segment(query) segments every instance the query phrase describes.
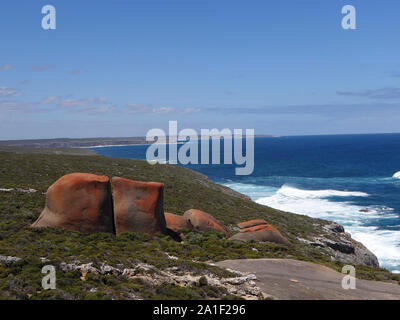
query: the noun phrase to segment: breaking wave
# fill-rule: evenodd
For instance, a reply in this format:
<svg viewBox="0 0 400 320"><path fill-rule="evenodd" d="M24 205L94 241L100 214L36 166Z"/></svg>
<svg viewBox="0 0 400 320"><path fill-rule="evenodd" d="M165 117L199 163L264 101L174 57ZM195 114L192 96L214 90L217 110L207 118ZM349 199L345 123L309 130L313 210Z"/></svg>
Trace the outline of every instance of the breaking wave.
<svg viewBox="0 0 400 320"><path fill-rule="evenodd" d="M395 178L400 179L400 171L397 172L393 174L393 178Z"/></svg>
<svg viewBox="0 0 400 320"><path fill-rule="evenodd" d="M268 187L256 185L239 183L226 183L225 185L233 189L249 196L258 203L283 211L306 215L315 218L319 218L337 222L345 226L346 231L350 233L354 239L361 242L377 256L381 266L389 269L398 271L400 264L400 230L382 230L375 226L369 226L364 223L372 219L392 219L398 217L392 208L381 206L364 206L353 204L352 199L371 197L367 193L356 191L346 191L328 189L324 190L310 190L300 189L286 184L279 188Z"/></svg>

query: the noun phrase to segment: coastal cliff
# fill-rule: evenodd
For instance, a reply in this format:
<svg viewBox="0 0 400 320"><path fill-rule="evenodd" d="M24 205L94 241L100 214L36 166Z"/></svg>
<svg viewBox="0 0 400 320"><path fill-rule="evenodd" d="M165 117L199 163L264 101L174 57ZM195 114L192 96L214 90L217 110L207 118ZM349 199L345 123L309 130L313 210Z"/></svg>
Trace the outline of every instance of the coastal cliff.
<svg viewBox="0 0 400 320"><path fill-rule="evenodd" d="M315 236L308 240L302 238L298 238L300 241L319 248L329 254L332 261L340 261L340 262L355 266L360 265L370 266L378 268L379 264L377 257L361 243L353 239L350 234L346 232L343 226L334 222L333 222L323 225L323 231L319 236Z"/></svg>
<svg viewBox="0 0 400 320"><path fill-rule="evenodd" d="M184 168L167 165L151 166L142 161L92 156L0 152L0 255L5 258L0 260L2 297L24 299L28 298L43 299L52 298L71 299L102 298L108 299L193 298L227 298L233 295L245 298L257 298L263 295L255 287L251 277L245 280L223 280L242 276L214 266L216 262L231 259L283 258L309 261L327 266L338 271L345 265L351 264L357 268L357 276L377 280L395 280L395 276L383 269L379 269L376 257L360 243L353 240L340 225L327 221L280 211L255 203L239 193L213 183L203 175ZM165 185L164 210L179 215L194 207L211 214L228 228L229 232L234 235L240 231L236 223L259 218L276 227L291 244L287 246L269 242L232 242L221 233L190 230L184 233L182 242L177 242L166 236L127 232L117 236L111 233L100 233L83 235L75 231L58 228L34 229L29 227L39 216L45 204L45 192L58 178L73 172L85 172L100 175L125 177L129 179L144 181L159 181ZM57 290L43 291L40 286L41 268L48 264L56 266L58 283ZM158 274L157 281L151 281L149 274ZM232 286L231 282L240 283L241 288Z"/></svg>

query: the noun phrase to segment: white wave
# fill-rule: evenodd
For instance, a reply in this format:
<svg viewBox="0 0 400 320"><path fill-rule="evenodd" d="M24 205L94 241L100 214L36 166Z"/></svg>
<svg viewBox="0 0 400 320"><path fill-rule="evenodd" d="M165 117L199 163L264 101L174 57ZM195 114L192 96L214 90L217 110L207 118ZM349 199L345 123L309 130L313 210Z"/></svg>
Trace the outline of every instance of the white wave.
<svg viewBox="0 0 400 320"><path fill-rule="evenodd" d="M313 199L317 198L338 197L367 197L370 196L366 193L355 191L351 191L325 190L306 190L298 189L287 185L283 185L278 191L279 194L290 197L303 198L308 198Z"/></svg>
<svg viewBox="0 0 400 320"><path fill-rule="evenodd" d="M395 178L400 179L400 171L397 172L393 174L393 178Z"/></svg>
<svg viewBox="0 0 400 320"><path fill-rule="evenodd" d="M385 230L381 230L375 227L350 226L346 228L350 233L354 239L362 243L363 244L376 255L381 265L391 270L400 266L400 231Z"/></svg>
<svg viewBox="0 0 400 320"><path fill-rule="evenodd" d="M356 222L362 217L368 216L369 218L380 217L377 213L376 209L353 205L347 202L342 202L330 201L328 198L333 196L338 197L350 197L354 196L367 197L368 194L361 192L330 190L308 190L298 189L290 186L284 185L277 192L272 195L267 197L259 198L256 202L279 210L307 215L315 218L319 218L336 221L343 224L347 224L349 220Z"/></svg>
<svg viewBox="0 0 400 320"><path fill-rule="evenodd" d="M365 206L356 205L346 200L347 197L366 197L369 195L363 192L330 190L304 190L285 185L273 194L266 197L262 197L256 200L257 203L271 207L280 210L338 222L344 225L347 232L351 234L354 239L362 243L376 255L381 265L389 270L398 269L400 266L400 231L394 230L380 230L376 227L367 227L362 224L365 219L381 219L397 217L392 208L387 207ZM343 197L343 201L330 201L329 197Z"/></svg>

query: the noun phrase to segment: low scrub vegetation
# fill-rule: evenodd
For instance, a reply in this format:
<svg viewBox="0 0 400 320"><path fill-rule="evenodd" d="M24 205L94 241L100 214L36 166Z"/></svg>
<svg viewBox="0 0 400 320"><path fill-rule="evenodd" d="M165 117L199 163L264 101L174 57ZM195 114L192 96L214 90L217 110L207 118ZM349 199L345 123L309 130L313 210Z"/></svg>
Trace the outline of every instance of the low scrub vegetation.
<svg viewBox="0 0 400 320"><path fill-rule="evenodd" d="M197 285L182 287L168 284L152 285L139 279L128 279L122 276L89 274L83 281L81 271L57 272L57 290L41 290L42 265L49 264L57 266L64 262L92 263L95 267L104 264L128 269L137 262L152 265L161 270L175 267L180 273L188 272L199 275L212 274L219 277L233 276L228 271L212 266L210 262L228 259L257 258L291 258L321 263L340 270L343 265L333 261L321 250L298 241L296 237L305 237L319 233L321 220L283 212L262 206L228 192L223 188L214 184L201 174L183 168L167 165L151 166L142 161L109 158L98 156L81 156L0 152L0 188L14 190L0 191L0 255L17 257L22 259L10 264L0 264L0 299L202 299L233 298L221 288L211 286L202 281ZM234 231L235 224L241 221L257 218L262 218L275 225L294 245L290 248L269 243L242 243L229 241L217 232L203 233L192 231L185 233L183 243L175 242L167 236L154 236L138 233L125 233L117 237L112 234L99 233L85 236L79 233L58 228L34 229L29 225L36 220L44 206L46 189L61 176L74 172L85 172L145 181L157 181L165 183L165 211L180 214L191 208L196 208L210 213ZM390 280L392 276L387 271L364 267L357 275L367 279ZM17 189L35 189L37 192L25 192Z"/></svg>

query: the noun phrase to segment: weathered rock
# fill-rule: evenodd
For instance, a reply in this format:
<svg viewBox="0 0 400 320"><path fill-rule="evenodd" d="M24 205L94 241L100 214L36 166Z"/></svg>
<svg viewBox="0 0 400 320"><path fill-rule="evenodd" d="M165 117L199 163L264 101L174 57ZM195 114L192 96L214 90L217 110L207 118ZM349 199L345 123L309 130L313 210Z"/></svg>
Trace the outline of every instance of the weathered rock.
<svg viewBox="0 0 400 320"><path fill-rule="evenodd" d="M3 192L11 192L15 191L25 193L35 193L38 191L36 190L31 188L27 189L17 188L16 189L12 188L0 188L0 191Z"/></svg>
<svg viewBox="0 0 400 320"><path fill-rule="evenodd" d="M376 256L368 249L361 243L354 240L353 239L354 247L354 257L355 257L352 261L353 265L365 265L372 266L376 268L379 268L379 262ZM344 256L344 254L341 255Z"/></svg>
<svg viewBox="0 0 400 320"><path fill-rule="evenodd" d="M233 285L237 285L245 283L245 282L257 280L257 277L253 274L249 274L240 277L230 278L226 278L221 281L223 283L228 283Z"/></svg>
<svg viewBox="0 0 400 320"><path fill-rule="evenodd" d="M68 272L76 270L78 270L82 272L84 274L90 273L99 274L100 272L97 268L93 267L93 262L88 263L84 264L80 264L80 261L75 261L71 263L69 263L61 262L59 266L60 269L64 272Z"/></svg>
<svg viewBox="0 0 400 320"><path fill-rule="evenodd" d="M114 232L113 222L111 189L108 177L84 173L72 173L62 177L49 187L46 194L46 204L45 208L39 217L32 225L32 227L62 227L71 230L75 230L87 234L97 232Z"/></svg>
<svg viewBox="0 0 400 320"><path fill-rule="evenodd" d="M261 290L269 295L273 294L273 299L282 300L362 300L389 299L398 300L400 296L400 286L396 283L390 283L378 281L356 279L356 290L343 290L341 284L345 275L338 270L335 270L323 265L319 264L291 259L263 259L242 259L221 261L216 263L217 267L228 268L233 268L242 272L247 272L256 275L258 279L257 284ZM356 264L356 274L359 275L359 269Z"/></svg>
<svg viewBox="0 0 400 320"><path fill-rule="evenodd" d="M180 233L186 230L194 228L187 221L183 216L175 215L177 214L167 213L166 211L165 216L166 224L167 228L175 232Z"/></svg>
<svg viewBox="0 0 400 320"><path fill-rule="evenodd" d="M340 241L333 241L328 239L324 239L323 241L326 245L334 250L347 254L351 254L355 253L355 249L354 245L350 242L344 240Z"/></svg>
<svg viewBox="0 0 400 320"><path fill-rule="evenodd" d="M21 260L21 258L17 257L10 256L6 256L0 255L0 264L3 264L8 266L12 264Z"/></svg>
<svg viewBox="0 0 400 320"><path fill-rule="evenodd" d="M332 231L333 232L340 233L344 233L345 231L343 226L335 222L331 222L330 224L324 226L324 227L328 232Z"/></svg>
<svg viewBox="0 0 400 320"><path fill-rule="evenodd" d="M375 267L379 267L379 263L377 257L362 244L352 239L351 235L345 232L343 226L334 222L330 222L322 227L326 233L309 239L298 238L300 241L319 248L326 252L330 255L332 260L356 266L359 265L363 265Z"/></svg>
<svg viewBox="0 0 400 320"><path fill-rule="evenodd" d="M100 268L100 274L109 275L119 275L123 273L124 272L119 269L114 267L106 264L104 263L103 262Z"/></svg>
<svg viewBox="0 0 400 320"><path fill-rule="evenodd" d="M118 235L123 232L145 232L150 234L163 233L167 233L163 207L163 194L164 184L155 182L140 182L118 177L112 177L114 208L114 217L116 233Z"/></svg>
<svg viewBox="0 0 400 320"><path fill-rule="evenodd" d="M170 260L178 260L179 258L175 256L168 254L170 253L164 252L166 258Z"/></svg>
<svg viewBox="0 0 400 320"><path fill-rule="evenodd" d="M230 234L229 230L220 222L210 214L196 209L191 209L186 211L183 216L186 220L194 229L205 232L210 231L218 231L223 233L227 236L231 235Z"/></svg>
<svg viewBox="0 0 400 320"><path fill-rule="evenodd" d="M244 233L251 232L255 232L260 231L269 230L271 225L265 224L260 224L262 225L258 225L246 228L240 230L240 232Z"/></svg>
<svg viewBox="0 0 400 320"><path fill-rule="evenodd" d="M255 220L251 220L243 222L238 223L237 226L241 229L243 229L255 226L262 225L266 225L268 224L267 221L266 221L262 219L253 219Z"/></svg>
<svg viewBox="0 0 400 320"><path fill-rule="evenodd" d="M272 225L268 224L260 224L262 225L257 225L242 229L240 232L229 238L229 240L233 240L247 242L253 240L259 242L271 242L284 245L289 246L291 245L289 241L280 233L278 229ZM248 224L251 225L251 223Z"/></svg>

